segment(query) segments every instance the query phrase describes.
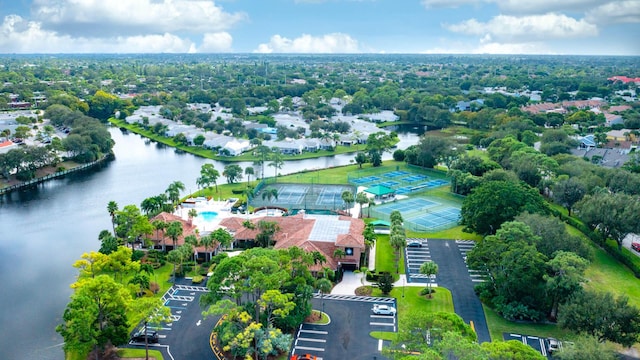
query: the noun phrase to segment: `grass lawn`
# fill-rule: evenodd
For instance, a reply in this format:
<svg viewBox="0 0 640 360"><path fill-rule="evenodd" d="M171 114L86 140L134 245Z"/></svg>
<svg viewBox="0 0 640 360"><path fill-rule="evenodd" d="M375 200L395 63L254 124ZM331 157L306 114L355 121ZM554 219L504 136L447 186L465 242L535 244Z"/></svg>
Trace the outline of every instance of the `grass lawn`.
<svg viewBox="0 0 640 360"><path fill-rule="evenodd" d="M407 230L407 237L423 238L444 239L452 239L473 240L477 241L482 239L481 235L474 233L468 233L463 231L464 226L460 225L453 228L436 232L430 233L418 232Z"/></svg>
<svg viewBox="0 0 640 360"><path fill-rule="evenodd" d="M429 299L425 296L420 295L421 287L408 286L403 288L394 288L390 294L390 296L397 298L398 322L399 329L402 327L404 318L420 313L445 312L454 312L454 308L450 290L441 287L433 288L437 291L433 294L433 298ZM396 333L390 332L372 332L370 335L378 339L391 340L395 339ZM379 289L375 288L371 296L380 296L381 294Z"/></svg>
<svg viewBox="0 0 640 360"><path fill-rule="evenodd" d="M376 242L376 257L375 270L379 272L388 272L394 275L394 279L398 280L398 274L405 274L404 257L401 252L399 256L399 272L396 274L396 266L394 249L390 246L389 235L378 235Z"/></svg>
<svg viewBox="0 0 640 360"><path fill-rule="evenodd" d="M536 324L520 322L514 322L506 320L489 307L483 305L487 323L492 341L502 341L503 339L502 333L516 333L544 337L554 337L560 339L569 339L576 336L572 332L562 329L554 324Z"/></svg>
<svg viewBox="0 0 640 360"><path fill-rule="evenodd" d="M119 349L117 353L119 357L124 358L145 358L146 353L144 349L135 349L125 348L123 349ZM160 351L149 349L149 358L151 359L153 358L157 360L163 360L163 357Z"/></svg>
<svg viewBox="0 0 640 360"><path fill-rule="evenodd" d="M597 291L605 291L615 294L616 296L625 295L629 298L629 304L640 307L640 290L639 281L628 268L627 268L602 249L595 248L595 258L587 269L585 276L588 279L585 288Z"/></svg>

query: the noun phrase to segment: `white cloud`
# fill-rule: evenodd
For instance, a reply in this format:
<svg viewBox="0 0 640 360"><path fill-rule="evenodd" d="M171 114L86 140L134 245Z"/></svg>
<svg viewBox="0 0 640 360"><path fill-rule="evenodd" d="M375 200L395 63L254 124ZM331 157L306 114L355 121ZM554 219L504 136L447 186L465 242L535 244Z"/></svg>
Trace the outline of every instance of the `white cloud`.
<svg viewBox="0 0 640 360"><path fill-rule="evenodd" d="M474 5L478 5L489 1L485 0L429 0L422 0L421 3L424 7L428 9L433 8L457 8L463 6Z"/></svg>
<svg viewBox="0 0 640 360"><path fill-rule="evenodd" d="M124 37L119 36L99 39L84 37L72 37L68 35L60 35L55 32L42 29L41 24L33 21L28 21L17 15L10 15L5 17L3 22L0 26L0 47L4 53L138 53L142 52L155 53L180 53L193 52L195 48L192 41L169 33L158 35L144 35Z"/></svg>
<svg viewBox="0 0 640 360"><path fill-rule="evenodd" d="M355 53L360 52L358 42L349 35L341 33L333 33L320 36L315 36L304 34L297 38L291 39L278 35L272 36L269 42L260 44L254 52L261 53Z"/></svg>
<svg viewBox="0 0 640 360"><path fill-rule="evenodd" d="M470 35L479 35L487 40L484 42L493 41L503 43L517 43L551 39L594 36L598 34L598 30L596 26L587 22L583 19L577 20L562 14L548 13L549 14L517 17L505 15L499 15L486 22L480 22L475 19L467 20L457 24L447 25L443 26L450 31Z"/></svg>
<svg viewBox="0 0 640 360"><path fill-rule="evenodd" d="M114 35L108 31L117 31L119 35L134 35L154 33L158 34L184 31L189 32L212 33L228 29L237 23L248 18L245 13L228 13L218 6L211 0L60 0L56 1L46 0L34 0L32 7L33 19L41 22L43 28L55 30L60 33L80 36L105 37Z"/></svg>
<svg viewBox="0 0 640 360"><path fill-rule="evenodd" d="M217 33L208 33L204 34L203 40L201 45L198 49L198 52L202 53L219 52L226 52L231 51L231 47L233 39L229 33L225 32L219 32Z"/></svg>
<svg viewBox="0 0 640 360"><path fill-rule="evenodd" d="M610 0L530 0L435 0L421 0L422 5L426 8L458 8L466 6L489 4L495 4L502 12L510 14L542 14L554 11L571 12L583 12L588 10L605 2L615 3L618 1Z"/></svg>
<svg viewBox="0 0 640 360"><path fill-rule="evenodd" d="M640 23L640 0L628 0L626 1L619 1L607 3L592 9L586 13L586 19L593 23Z"/></svg>

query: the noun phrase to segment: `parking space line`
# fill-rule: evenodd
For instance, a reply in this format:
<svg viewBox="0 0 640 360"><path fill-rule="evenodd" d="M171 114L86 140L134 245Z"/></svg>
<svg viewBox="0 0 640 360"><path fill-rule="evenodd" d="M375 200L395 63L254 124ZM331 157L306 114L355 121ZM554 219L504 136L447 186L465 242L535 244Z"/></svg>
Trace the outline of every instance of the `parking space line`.
<svg viewBox="0 0 640 360"><path fill-rule="evenodd" d="M311 330L301 329L300 328L299 333L307 333L320 334L327 335L328 333L327 331Z"/></svg>
<svg viewBox="0 0 640 360"><path fill-rule="evenodd" d="M393 323L382 323L374 322L370 322L370 325L373 326L389 326L391 327L396 325Z"/></svg>
<svg viewBox="0 0 640 360"><path fill-rule="evenodd" d="M322 339L304 338L299 338L301 337L297 338L296 343L297 345L297 341L301 341L316 342L322 342L326 343L326 339Z"/></svg>
<svg viewBox="0 0 640 360"><path fill-rule="evenodd" d="M312 351L319 351L323 352L326 350L323 348L318 348L308 347L296 346L296 349Z"/></svg>

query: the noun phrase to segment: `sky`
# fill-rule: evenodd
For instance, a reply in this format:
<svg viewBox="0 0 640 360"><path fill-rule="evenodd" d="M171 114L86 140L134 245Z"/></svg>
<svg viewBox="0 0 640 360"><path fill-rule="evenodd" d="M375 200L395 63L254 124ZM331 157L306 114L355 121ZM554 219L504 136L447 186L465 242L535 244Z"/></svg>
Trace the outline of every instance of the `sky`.
<svg viewBox="0 0 640 360"><path fill-rule="evenodd" d="M0 0L0 53L416 53L439 54L534 54L583 55L640 55L640 0Z"/></svg>

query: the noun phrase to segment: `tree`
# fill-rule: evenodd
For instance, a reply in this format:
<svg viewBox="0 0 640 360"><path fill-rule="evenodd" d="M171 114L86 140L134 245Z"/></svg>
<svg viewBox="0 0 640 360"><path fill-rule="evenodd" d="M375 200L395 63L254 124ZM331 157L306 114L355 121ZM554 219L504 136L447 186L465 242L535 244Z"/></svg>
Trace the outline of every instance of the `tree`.
<svg viewBox="0 0 640 360"><path fill-rule="evenodd" d="M569 179L561 181L557 183L553 187L553 199L568 210L568 215L571 216L571 212L574 205L583 198L586 193L586 187L578 180L574 178L569 178Z"/></svg>
<svg viewBox="0 0 640 360"><path fill-rule="evenodd" d="M72 296L63 316L63 323L56 327L56 331L60 333L65 341L64 349L86 352L93 347L96 351L96 358L98 355L97 350L101 350L109 343L117 346L126 343L128 339L128 328L126 310L131 300L129 292L123 285L116 283L109 275L100 275L90 278L84 278L72 285L76 290Z"/></svg>
<svg viewBox="0 0 640 360"><path fill-rule="evenodd" d="M171 319L171 309L165 306L161 298L142 298L133 302L131 306L131 312L142 315L142 320L145 338L145 359L149 360L148 345L148 323L155 324L165 322L169 322Z"/></svg>
<svg viewBox="0 0 640 360"><path fill-rule="evenodd" d="M222 248L228 248L233 242L233 237L228 231L223 228L218 228L209 235L214 238L212 239L216 242L222 246Z"/></svg>
<svg viewBox="0 0 640 360"><path fill-rule="evenodd" d="M431 284L431 276L437 275L438 271L438 266L435 262L431 261L426 261L421 265L419 269L419 273L428 276L427 285L427 289L428 297L432 299Z"/></svg>
<svg viewBox="0 0 640 360"><path fill-rule="evenodd" d="M609 344L600 342L594 336L583 335L573 340L573 345L565 345L560 351L553 354L553 357L562 360L615 360L619 359L616 352Z"/></svg>
<svg viewBox="0 0 640 360"><path fill-rule="evenodd" d="M133 244L137 241L144 235L149 235L153 233L153 228L146 216L142 215L139 208L134 205L128 205L116 213L116 236L124 240L124 244L131 244L133 250Z"/></svg>
<svg viewBox="0 0 640 360"><path fill-rule="evenodd" d="M277 188L267 188L269 189L264 189L262 192L262 200L268 199L266 200L271 203L272 199L278 200L278 192Z"/></svg>
<svg viewBox="0 0 640 360"><path fill-rule="evenodd" d="M248 185L251 179L251 175L252 177L255 173L254 168L250 166L247 166L244 170L244 172L247 177L247 185Z"/></svg>
<svg viewBox="0 0 640 360"><path fill-rule="evenodd" d="M505 341L486 342L481 344L481 348L487 353L489 360L515 359L520 360L545 360L546 358L539 352L530 346L525 344L521 341L515 340L511 340Z"/></svg>
<svg viewBox="0 0 640 360"><path fill-rule="evenodd" d="M452 141L447 138L432 136L423 136L420 141L419 144L407 150L410 153L407 157L408 163L424 167L432 168L440 162L444 162L448 157L455 157L457 152Z"/></svg>
<svg viewBox="0 0 640 360"><path fill-rule="evenodd" d="M101 246L98 252L108 255L117 250L118 246L118 239L107 230L102 230L100 233L98 238L101 243Z"/></svg>
<svg viewBox="0 0 640 360"><path fill-rule="evenodd" d="M118 204L114 201L109 201L107 207L108 212L111 218L112 225L113 229L113 234L116 235L115 226L115 216L118 211Z"/></svg>
<svg viewBox="0 0 640 360"><path fill-rule="evenodd" d="M223 177L224 175L227 179L228 184L232 184L242 179L242 168L238 165L236 164L226 165L223 172Z"/></svg>
<svg viewBox="0 0 640 360"><path fill-rule="evenodd" d="M177 244L178 240L183 234L183 227L181 222L176 220L169 223L165 231L165 235L172 239L173 247L174 251L177 248Z"/></svg>
<svg viewBox="0 0 640 360"><path fill-rule="evenodd" d="M640 309L628 304L628 298L623 295L616 298L610 293L606 292L581 291L573 296L566 304L560 306L558 324L563 328L593 336L601 342L610 341L629 347L640 340Z"/></svg>
<svg viewBox="0 0 640 360"><path fill-rule="evenodd" d="M213 184L216 188L216 192L218 192L217 181L219 176L219 172L215 169L214 165L210 163L207 163L202 165L200 172L200 176L196 180L197 185L205 188L209 188Z"/></svg>
<svg viewBox="0 0 640 360"><path fill-rule="evenodd" d="M264 179L265 173L264 166L265 162L269 159L269 156L272 150L268 147L263 145L258 145L255 150L255 153L258 158L257 163L260 167L261 168L260 173L260 177Z"/></svg>
<svg viewBox="0 0 640 360"><path fill-rule="evenodd" d="M189 208L188 215L188 219L190 223L192 222L193 218L197 217L199 215L198 211L194 208L190 209Z"/></svg>
<svg viewBox="0 0 640 360"><path fill-rule="evenodd" d="M364 153L360 152L358 152L355 157L355 161L359 166L360 170L362 167L362 165L366 163L368 159L367 160L367 156Z"/></svg>
<svg viewBox="0 0 640 360"><path fill-rule="evenodd" d="M585 196L583 200L578 204L579 214L580 218L595 230L601 234L603 240L610 238L616 240L619 249L621 249L623 240L628 234L640 232L640 222L637 221L637 214L640 213L640 204L635 197L621 193L615 193L611 194L603 192Z"/></svg>
<svg viewBox="0 0 640 360"><path fill-rule="evenodd" d="M589 262L572 252L559 251L547 264L549 271L543 277L546 282L546 292L552 303L551 310L549 317L554 320L557 319L557 313L559 305L569 299L575 293L582 290L583 275L588 266Z"/></svg>
<svg viewBox="0 0 640 360"><path fill-rule="evenodd" d="M466 226L466 229L477 232L481 234L492 234L499 228L502 223L513 220L519 214L525 211L532 213L547 213L547 207L543 199L538 192L538 191L526 185L504 181L491 181L483 183L474 189L471 194L464 199L461 211L461 223Z"/></svg>
<svg viewBox="0 0 640 360"><path fill-rule="evenodd" d="M326 294L330 292L332 288L332 284L330 280L326 278L321 278L317 280L316 284L316 288L320 291L323 311L324 313L324 294Z"/></svg>
<svg viewBox="0 0 640 360"><path fill-rule="evenodd" d="M271 241L276 232L280 230L278 222L262 220L258 222L257 228L261 231L256 236L256 241L260 246L267 247L271 247Z"/></svg>
<svg viewBox="0 0 640 360"><path fill-rule="evenodd" d="M185 184L180 181L173 181L168 187L165 191L174 208L176 208L178 203L180 200L180 192L185 190Z"/></svg>
<svg viewBox="0 0 640 360"><path fill-rule="evenodd" d="M89 110L88 115L97 119L99 119L104 121L113 116L114 116L116 110L121 106L122 102L118 97L112 94L107 93L99 89L94 95L90 97L89 102Z"/></svg>
<svg viewBox="0 0 640 360"><path fill-rule="evenodd" d="M379 275L377 280L375 284L376 287L379 288L383 295L388 295L392 290L394 286L394 279L392 275L388 272L384 272Z"/></svg>
<svg viewBox="0 0 640 360"><path fill-rule="evenodd" d="M363 205L369 203L369 199L366 194L367 193L361 192L359 194L358 192L355 198L355 202L359 204L359 218L362 218L362 211Z"/></svg>
<svg viewBox="0 0 640 360"><path fill-rule="evenodd" d="M274 147L271 151L271 153L269 166L274 167L275 175L276 180L278 176L278 169L279 171L284 163L284 161L283 156L279 149Z"/></svg>
<svg viewBox="0 0 640 360"><path fill-rule="evenodd" d="M351 215L350 211L351 207L351 204L353 204L355 200L354 196L352 192L348 190L346 190L342 192L341 197L342 199L346 205L346 207L348 210L349 215Z"/></svg>

